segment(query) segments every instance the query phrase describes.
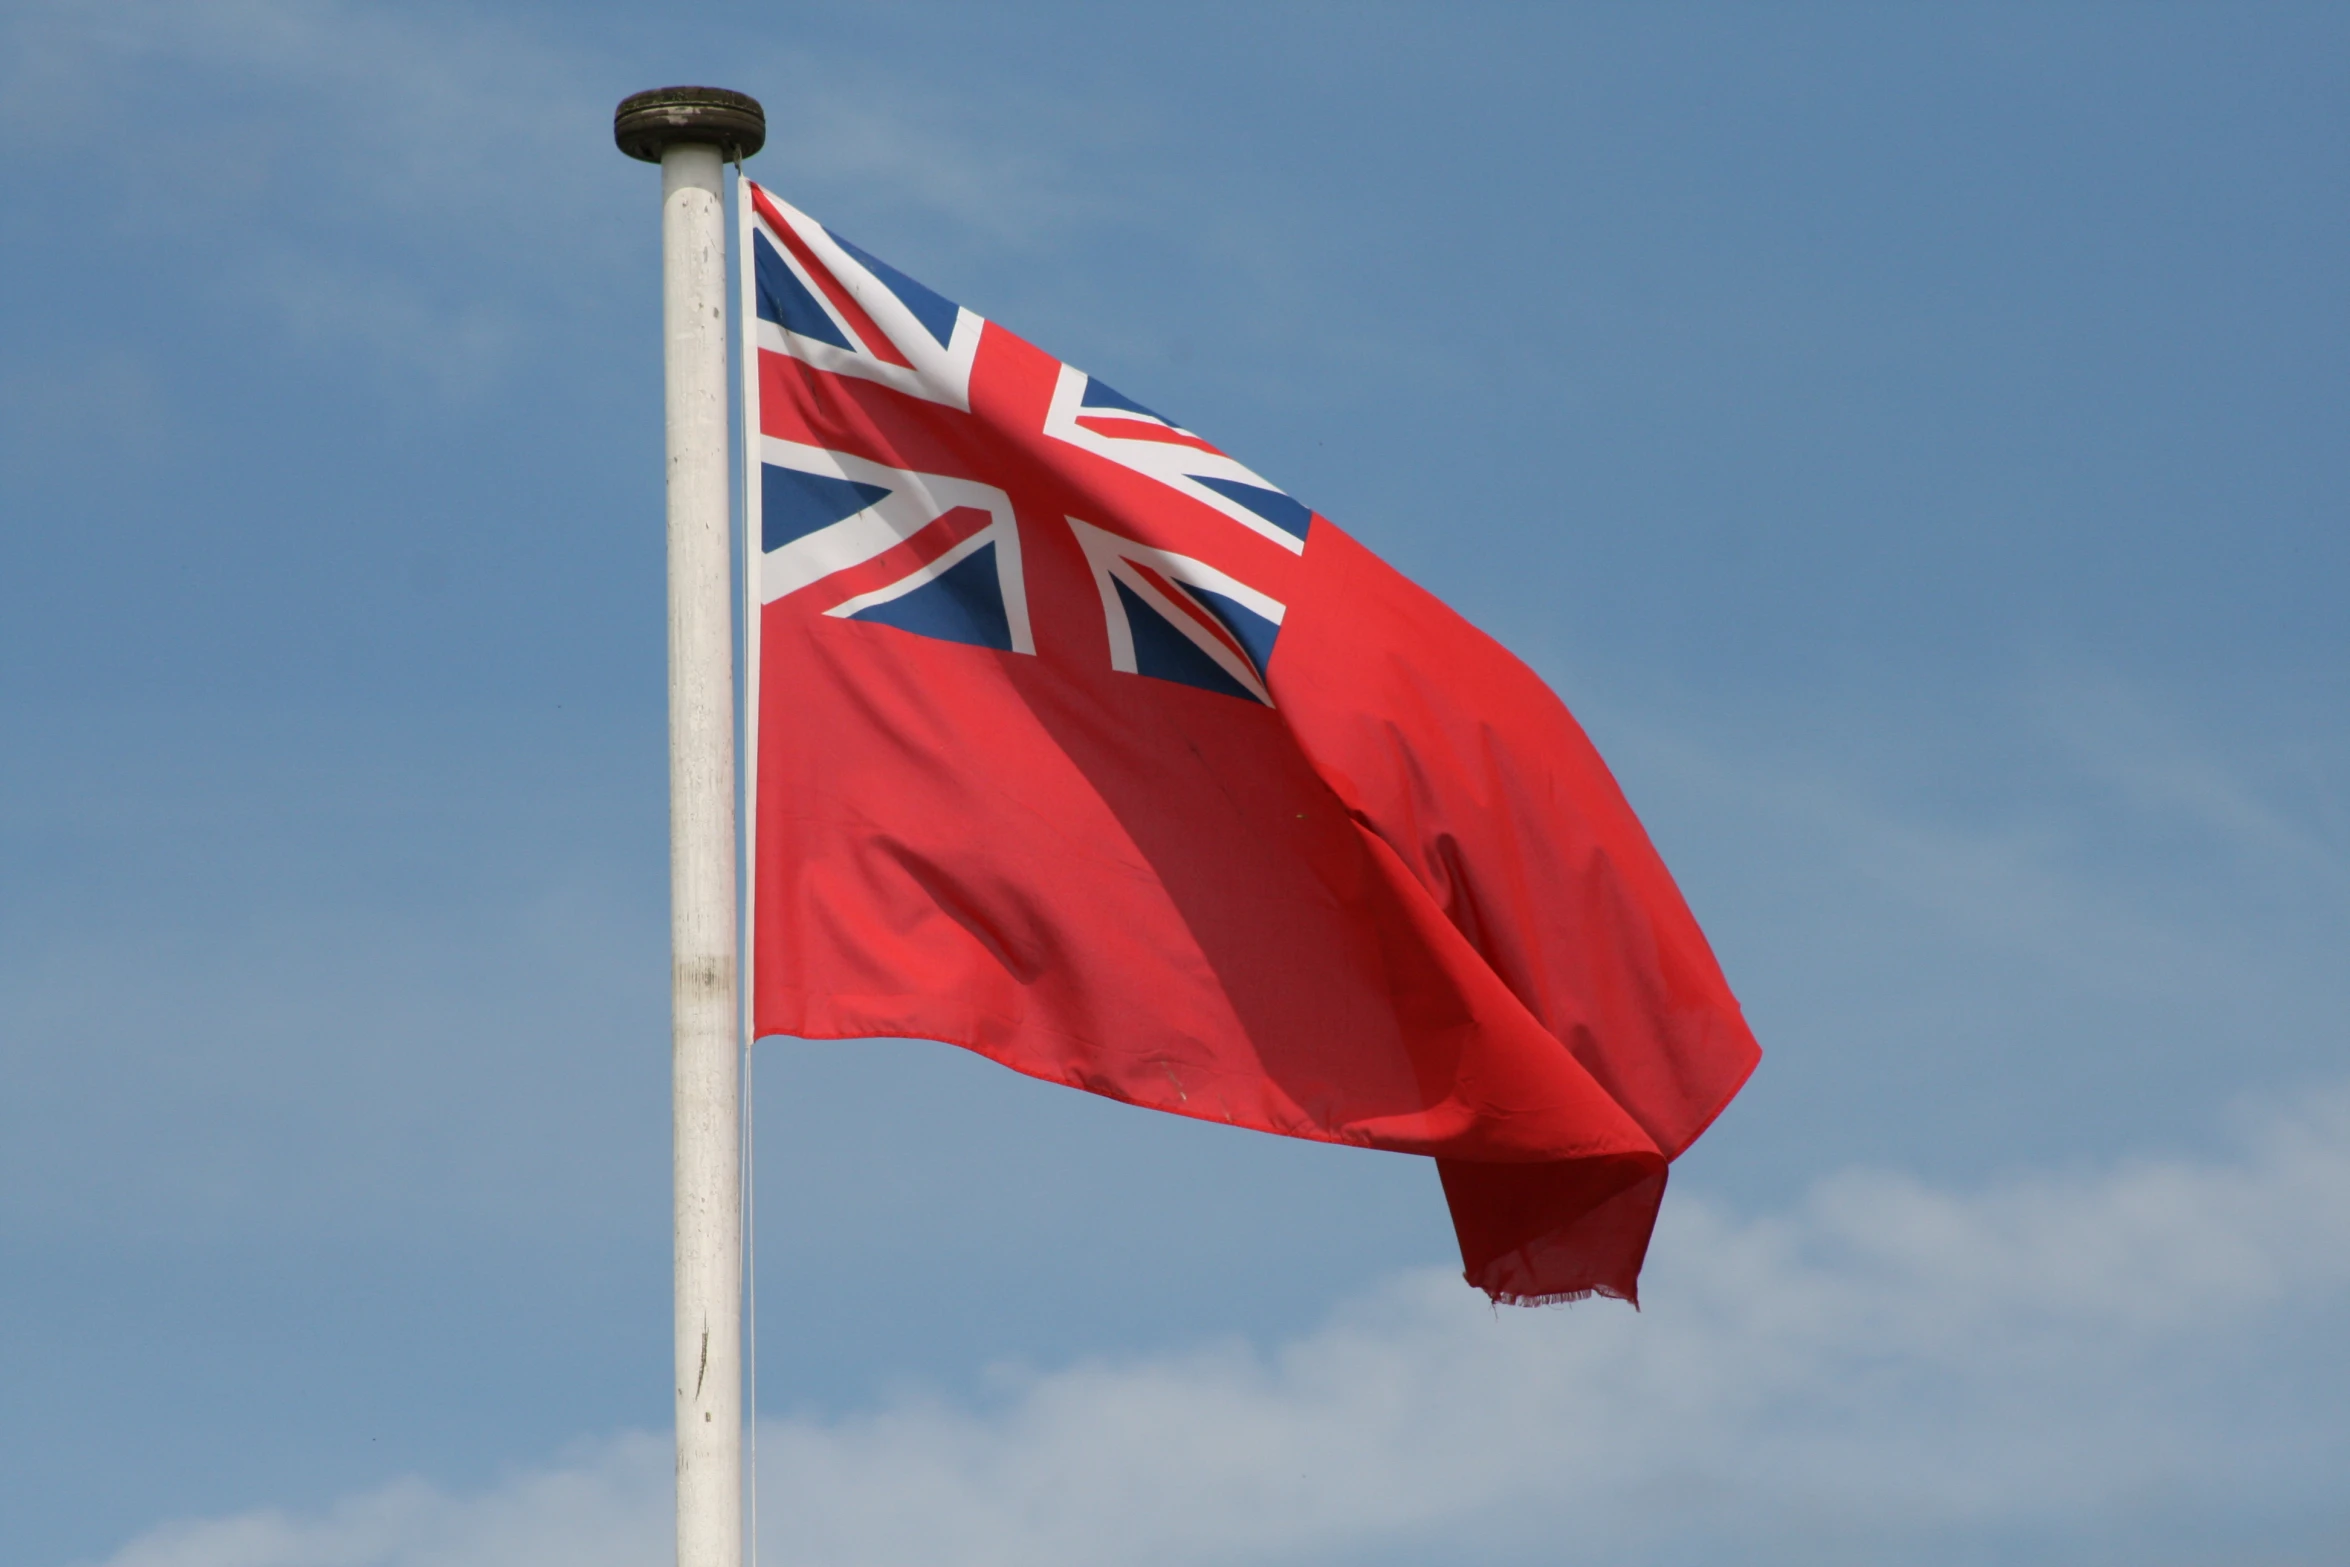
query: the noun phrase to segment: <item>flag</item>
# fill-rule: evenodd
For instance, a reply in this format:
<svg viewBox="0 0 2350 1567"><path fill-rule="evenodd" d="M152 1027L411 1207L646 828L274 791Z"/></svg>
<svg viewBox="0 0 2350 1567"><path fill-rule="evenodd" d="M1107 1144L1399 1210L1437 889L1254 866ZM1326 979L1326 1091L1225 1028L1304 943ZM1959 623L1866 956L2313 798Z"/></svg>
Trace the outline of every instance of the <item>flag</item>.
<svg viewBox="0 0 2350 1567"><path fill-rule="evenodd" d="M1470 1281L1498 1300L1534 1302L1601 1293L1632 1300L1669 1165L1736 1093L1760 1054L1704 937L1614 780L1564 706L1528 668L1307 505L1181 424L919 284L746 180L742 215L750 712L753 1027L759 1036L928 1038L969 1048L1024 1073L1153 1109L1274 1133L1428 1156L1436 1162Z"/></svg>

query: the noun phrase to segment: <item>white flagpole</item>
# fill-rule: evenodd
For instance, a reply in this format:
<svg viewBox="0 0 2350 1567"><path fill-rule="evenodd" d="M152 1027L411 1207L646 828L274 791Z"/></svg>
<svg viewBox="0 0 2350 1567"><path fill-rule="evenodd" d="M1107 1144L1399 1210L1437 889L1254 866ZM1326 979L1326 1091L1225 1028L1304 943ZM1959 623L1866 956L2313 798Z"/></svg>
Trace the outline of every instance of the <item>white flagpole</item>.
<svg viewBox="0 0 2350 1567"><path fill-rule="evenodd" d="M727 306L723 163L756 152L764 140L764 113L753 98L719 89L679 87L632 95L615 112L615 140L625 154L661 164L666 417L673 996L674 1271L678 1567L740 1567L743 1555L742 1285L743 1259L737 982L735 755L731 628Z"/></svg>

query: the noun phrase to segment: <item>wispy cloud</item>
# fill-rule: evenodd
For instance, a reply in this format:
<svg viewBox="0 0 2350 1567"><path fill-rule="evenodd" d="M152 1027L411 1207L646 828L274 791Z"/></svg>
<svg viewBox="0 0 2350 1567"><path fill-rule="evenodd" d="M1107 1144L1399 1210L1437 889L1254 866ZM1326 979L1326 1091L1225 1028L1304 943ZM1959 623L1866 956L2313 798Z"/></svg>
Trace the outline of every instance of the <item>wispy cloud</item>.
<svg viewBox="0 0 2350 1567"><path fill-rule="evenodd" d="M577 53L499 22L432 20L333 0L250 0L194 7L136 1L96 8L35 1L4 24L10 61L0 123L21 146L99 156L121 193L109 209L125 240L171 263L169 287L193 290L181 307L255 319L297 354L328 353L462 402L507 368L512 343L544 325L530 296L570 293L559 268L526 265L566 205L579 208L605 105ZM565 230L566 251L590 267L609 262L613 236L591 223ZM88 147L82 126L89 102L105 102L121 147Z"/></svg>
<svg viewBox="0 0 2350 1567"><path fill-rule="evenodd" d="M107 157L118 150L86 145L86 104L105 101L127 146L112 171L128 196L117 213L142 244L163 246L219 300L270 317L297 350L345 349L367 364L464 402L512 370L520 344L568 329L608 298L615 268L647 266L654 251L650 175L638 180L642 209L616 208L612 193L628 175L607 137L616 84L644 86L608 22L560 30L463 11L429 14L344 0L241 0L197 7L136 0L102 8L35 0L0 23L0 125L20 147ZM863 76L776 48L738 58L739 84L765 92L774 112L772 173L859 233L929 227L934 255L1027 253L1078 223L1140 210L1118 182L1075 177L1063 148L1116 141L1116 108L1021 100L1018 113L949 85ZM1071 117L1083 118L1087 138L1052 134Z"/></svg>
<svg viewBox="0 0 2350 1567"><path fill-rule="evenodd" d="M2323 713L2299 715L2301 722L2270 722L2265 737L2218 740L2168 702L2108 673L2066 669L2045 675L2035 692L2042 722L2083 770L2102 781L2118 802L2148 819L2202 839L2230 860L2255 871L2279 872L2297 884L2320 878L2339 887L2350 880L2350 818L2338 789L2326 787L2343 773L2346 749L2338 726L2325 722ZM2262 707L2262 694L2235 694L2238 706Z"/></svg>
<svg viewBox="0 0 2350 1567"><path fill-rule="evenodd" d="M53 462L56 451L97 431L112 441L119 463L136 463L173 427L161 379L150 357L117 346L88 356L15 354L0 375L0 449L20 472ZM86 483L90 477L85 471L76 476Z"/></svg>
<svg viewBox="0 0 2350 1567"><path fill-rule="evenodd" d="M265 1510L225 1519L169 1525L150 1532L111 1559L113 1567L401 1567L516 1567L559 1562L578 1567L637 1567L670 1554L668 1444L649 1437L631 1436L581 1449L556 1466L517 1476L483 1494L458 1498L417 1482L401 1482L346 1500L312 1517Z"/></svg>
<svg viewBox="0 0 2350 1567"><path fill-rule="evenodd" d="M460 291L421 288L410 274L324 258L290 246L255 260L248 277L253 290L264 298L293 344L325 354L359 352L390 368L418 373L447 400L468 401L488 392L511 367L527 325L516 313L491 300L465 297Z"/></svg>
<svg viewBox="0 0 2350 1567"><path fill-rule="evenodd" d="M1960 1192L1859 1171L1828 1180L1792 1209L1745 1222L1696 1203L1668 1211L1640 1315L1613 1308L1494 1314L1447 1276L1401 1276L1304 1337L1263 1352L1244 1345L1003 1374L980 1406L911 1399L838 1420L784 1417L762 1429L766 1558L829 1566L1485 1560L1502 1551L1576 1562L1902 1560L2189 1560L2199 1539L2244 1560L2350 1538L2326 1455L2342 1442L2340 1357L2321 1353L2350 1322L2350 1092L2257 1124L2225 1161L2147 1161ZM467 1497L399 1484L304 1518L269 1512L166 1527L119 1551L108 1567L524 1567L651 1558L667 1529L665 1447L632 1435Z"/></svg>
<svg viewBox="0 0 2350 1567"><path fill-rule="evenodd" d="M304 184L299 207L344 216L369 208L477 221L512 209L549 159L568 175L608 147L577 132L602 129L610 107L592 87L590 58L552 36L487 16L438 17L342 0L237 0L195 7L140 0L96 8L53 0L34 0L9 18L8 100L0 115L13 132L50 147L75 144L74 123L61 112L100 93L121 109L115 124L131 146L88 149L101 156L125 153L116 171L147 200L168 200L172 215L198 218L264 190L283 198L291 181ZM200 140L184 133L200 118L208 131Z"/></svg>
<svg viewBox="0 0 2350 1567"><path fill-rule="evenodd" d="M1803 1011L1816 1027L1825 1009L1937 1002L1940 1019L1903 1018L1901 1036L1949 1054L1990 1033L2088 1062L2093 1048L2144 1059L2150 1030L2211 1062L2215 1026L2239 1036L2228 1083L2277 1082L2282 1037L2340 1034L2344 971L2332 955L2350 928L2350 833L2340 815L2350 756L2317 704L2260 693L2228 693L2224 704L2094 671L2054 669L1960 711L1908 711L1924 695L1847 711L1830 729L1819 711L1798 707L1670 720L1705 705L1670 696L1580 704L1676 862L1747 878L1699 912L1756 957L1732 975L1762 991L1789 982L1807 990ZM2056 1026L2057 1006L2088 1036Z"/></svg>

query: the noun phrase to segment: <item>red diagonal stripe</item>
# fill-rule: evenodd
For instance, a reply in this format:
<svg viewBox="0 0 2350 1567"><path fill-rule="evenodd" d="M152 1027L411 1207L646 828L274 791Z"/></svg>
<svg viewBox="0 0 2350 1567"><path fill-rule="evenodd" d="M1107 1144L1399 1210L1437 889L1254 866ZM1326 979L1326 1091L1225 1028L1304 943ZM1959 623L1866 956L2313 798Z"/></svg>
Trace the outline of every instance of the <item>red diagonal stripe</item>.
<svg viewBox="0 0 2350 1567"><path fill-rule="evenodd" d="M1202 438L1185 431L1128 417L1104 414L1080 413L1074 422L1095 433L1113 438L1147 441L1184 446L1217 455L1224 455L1220 450Z"/></svg>
<svg viewBox="0 0 2350 1567"><path fill-rule="evenodd" d="M751 188L756 211L846 321L852 333L874 357L911 370L911 363L857 302L852 294L823 264L792 225L785 220L761 190Z"/></svg>
<svg viewBox="0 0 2350 1567"><path fill-rule="evenodd" d="M1254 662L1222 622L1198 604L1163 573L1138 560L1128 559L1126 563L1161 592L1167 600L1234 654L1244 668L1255 669Z"/></svg>

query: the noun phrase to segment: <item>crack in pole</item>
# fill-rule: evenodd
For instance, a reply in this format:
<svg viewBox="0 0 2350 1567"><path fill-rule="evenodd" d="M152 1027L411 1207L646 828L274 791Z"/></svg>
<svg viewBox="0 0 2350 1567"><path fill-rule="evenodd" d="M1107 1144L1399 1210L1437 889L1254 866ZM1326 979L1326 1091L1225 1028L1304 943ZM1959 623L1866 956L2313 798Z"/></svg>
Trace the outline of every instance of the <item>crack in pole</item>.
<svg viewBox="0 0 2350 1567"><path fill-rule="evenodd" d="M705 1326L701 1335L700 1365L698 1369L694 1397L698 1401L706 1375L709 1343L709 1332Z"/></svg>

